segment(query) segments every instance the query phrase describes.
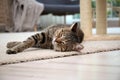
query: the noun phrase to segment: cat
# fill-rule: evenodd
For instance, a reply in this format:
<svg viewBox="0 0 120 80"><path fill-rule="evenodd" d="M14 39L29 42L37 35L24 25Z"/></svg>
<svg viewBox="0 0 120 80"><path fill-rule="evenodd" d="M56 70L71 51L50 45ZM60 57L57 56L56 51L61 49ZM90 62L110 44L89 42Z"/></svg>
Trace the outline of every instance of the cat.
<svg viewBox="0 0 120 80"><path fill-rule="evenodd" d="M35 33L37 34L30 36L32 37L28 37L25 41L21 42L13 41L15 42L8 42L7 45L8 50L5 52L8 54L15 54L23 51L28 48L33 47L39 48L50 49L54 49L56 51L66 52L67 51L75 51L80 50L84 48L81 44L81 46L78 46L78 44L82 43L82 42L84 38L84 34L82 30L81 30L79 25L77 24L79 23L74 23L70 26L66 25L54 25L50 26L43 30L39 33Z"/></svg>

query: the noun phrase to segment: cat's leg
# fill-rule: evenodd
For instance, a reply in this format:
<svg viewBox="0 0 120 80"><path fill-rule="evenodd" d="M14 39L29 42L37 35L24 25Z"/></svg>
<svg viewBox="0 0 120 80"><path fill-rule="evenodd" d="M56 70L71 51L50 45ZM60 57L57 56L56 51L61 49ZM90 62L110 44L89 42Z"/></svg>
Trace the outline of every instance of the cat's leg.
<svg viewBox="0 0 120 80"><path fill-rule="evenodd" d="M16 54L16 53L24 51L26 49L36 45L38 42L41 42L45 39L42 39L46 36L45 35L44 33L38 33L40 34L36 34L30 37L26 40L15 46L14 47L7 50L7 54Z"/></svg>
<svg viewBox="0 0 120 80"><path fill-rule="evenodd" d="M8 48L12 48L17 45L21 43L22 42L15 41L13 42L8 42L6 47Z"/></svg>
<svg viewBox="0 0 120 80"><path fill-rule="evenodd" d="M15 54L19 52L21 52L26 49L34 45L34 40L28 39L15 46L7 50L7 54Z"/></svg>

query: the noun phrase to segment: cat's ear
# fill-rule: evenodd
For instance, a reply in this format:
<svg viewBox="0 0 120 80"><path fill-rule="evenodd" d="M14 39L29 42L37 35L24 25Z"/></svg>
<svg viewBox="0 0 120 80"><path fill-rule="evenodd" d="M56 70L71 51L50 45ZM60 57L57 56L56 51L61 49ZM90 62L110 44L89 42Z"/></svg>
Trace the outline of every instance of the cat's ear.
<svg viewBox="0 0 120 80"><path fill-rule="evenodd" d="M79 28L77 21L76 23L72 24L71 28L70 26L71 31L76 32L77 32L77 31Z"/></svg>

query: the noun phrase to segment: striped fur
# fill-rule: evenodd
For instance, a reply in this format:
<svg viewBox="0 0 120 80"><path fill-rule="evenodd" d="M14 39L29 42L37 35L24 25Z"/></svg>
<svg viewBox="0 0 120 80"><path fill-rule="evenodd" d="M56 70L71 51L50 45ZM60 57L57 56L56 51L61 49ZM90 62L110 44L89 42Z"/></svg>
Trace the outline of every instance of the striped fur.
<svg viewBox="0 0 120 80"><path fill-rule="evenodd" d="M19 52L21 52L28 48L33 47L42 48L49 49L53 49L57 51L69 51L76 50L76 44L80 43L82 42L84 37L84 33L82 31L79 27L77 23L74 23L74 24L70 26L64 25L54 25L50 26L44 30L40 33L38 33L27 38L25 41L21 42L9 42L7 45L8 51L7 49L7 54L15 54Z"/></svg>

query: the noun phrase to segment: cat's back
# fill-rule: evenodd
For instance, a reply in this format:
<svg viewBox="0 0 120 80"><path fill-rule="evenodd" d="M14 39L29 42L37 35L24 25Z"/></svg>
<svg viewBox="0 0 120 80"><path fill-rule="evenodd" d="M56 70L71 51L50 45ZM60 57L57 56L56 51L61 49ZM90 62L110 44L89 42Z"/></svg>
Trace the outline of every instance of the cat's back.
<svg viewBox="0 0 120 80"><path fill-rule="evenodd" d="M70 27L70 25L62 24L56 24L54 25L49 26L45 29L47 30L51 30L56 31L56 30L61 28Z"/></svg>
<svg viewBox="0 0 120 80"><path fill-rule="evenodd" d="M56 30L63 28L70 27L70 25L60 24L55 24L57 25L52 25L47 27L44 31L47 32L49 36L53 36Z"/></svg>

